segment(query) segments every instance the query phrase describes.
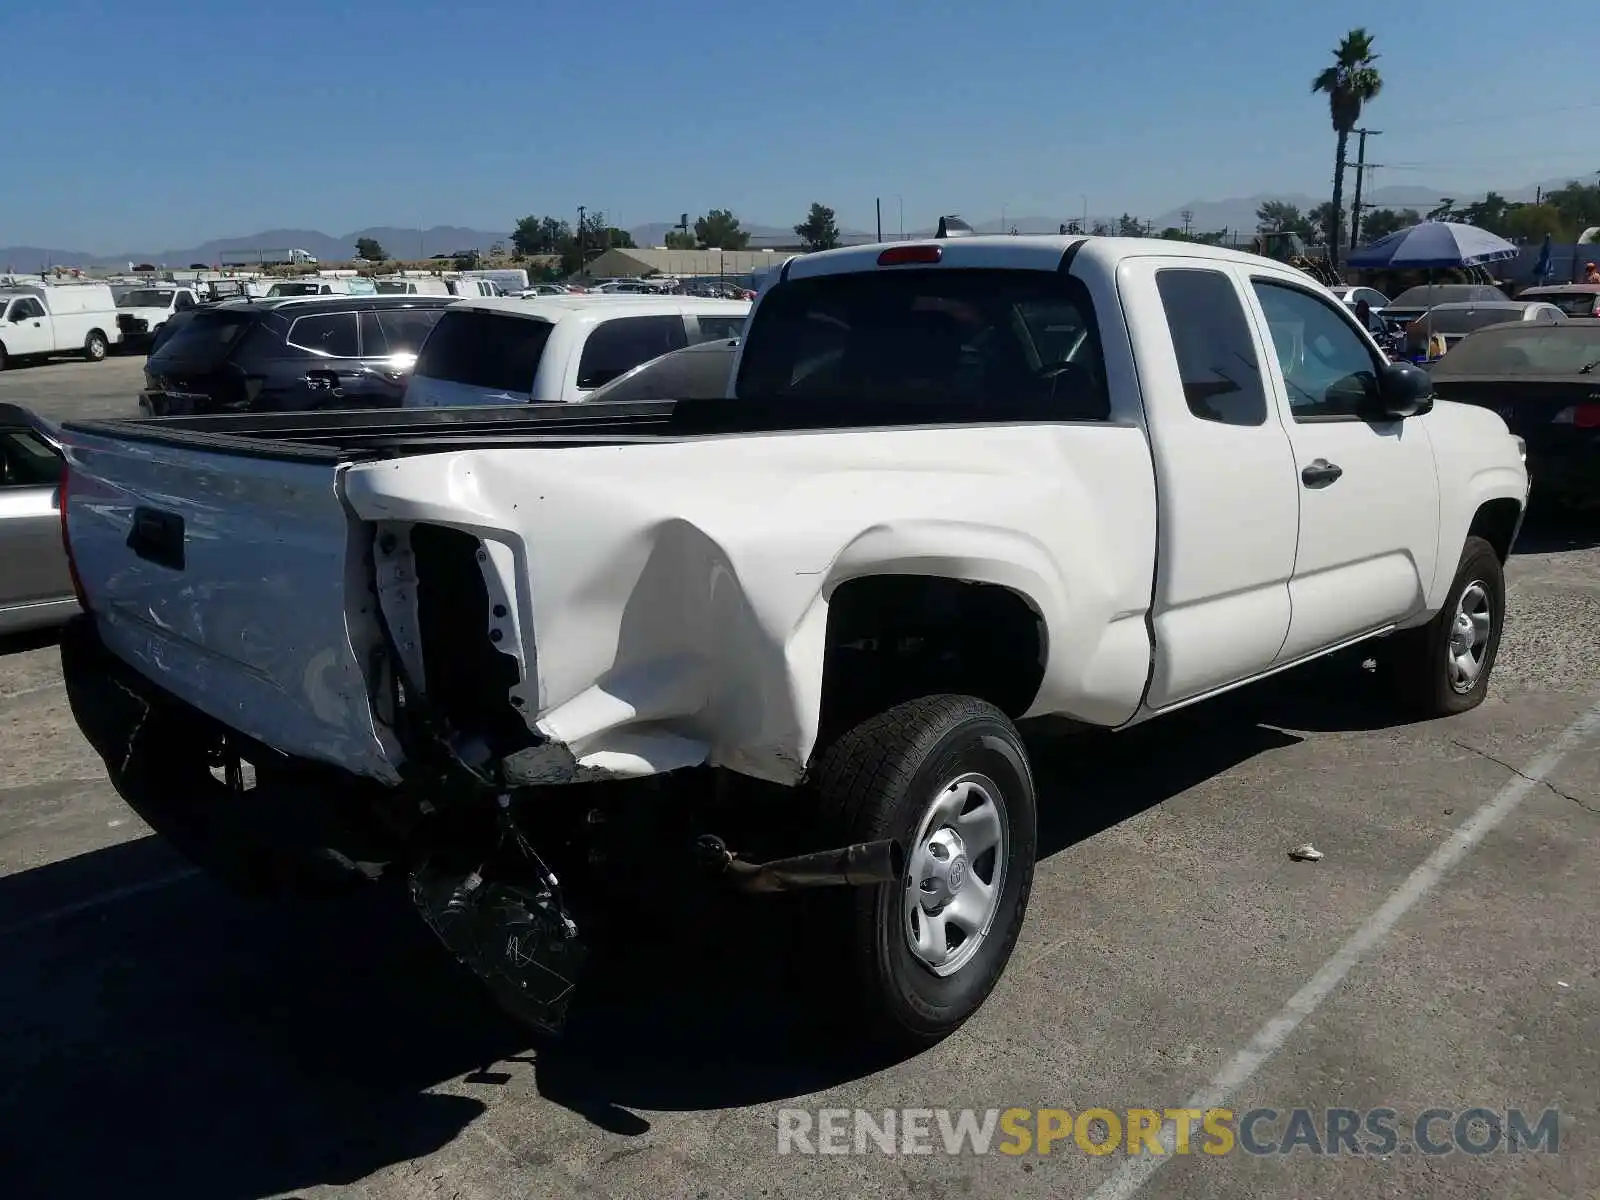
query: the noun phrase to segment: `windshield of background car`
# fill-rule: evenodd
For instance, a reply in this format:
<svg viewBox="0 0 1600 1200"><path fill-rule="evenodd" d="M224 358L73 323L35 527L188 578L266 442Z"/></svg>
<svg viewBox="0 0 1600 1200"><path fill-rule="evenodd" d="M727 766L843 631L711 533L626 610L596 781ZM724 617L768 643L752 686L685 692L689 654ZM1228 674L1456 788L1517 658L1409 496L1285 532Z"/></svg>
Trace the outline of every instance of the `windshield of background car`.
<svg viewBox="0 0 1600 1200"><path fill-rule="evenodd" d="M116 301L117 307L146 307L165 308L171 305L174 293L170 291L154 290L134 290L126 293Z"/></svg>
<svg viewBox="0 0 1600 1200"><path fill-rule="evenodd" d="M276 297L315 295L321 294L322 285L315 283L296 283L294 284L276 284L269 290L269 294Z"/></svg>
<svg viewBox="0 0 1600 1200"><path fill-rule="evenodd" d="M1487 325L1523 319L1525 309L1520 306L1490 307L1436 308L1425 313L1417 319L1421 331L1448 334L1465 333Z"/></svg>
<svg viewBox="0 0 1600 1200"><path fill-rule="evenodd" d="M1104 419L1110 411L1107 386L1089 298L1077 282L1046 271L931 268L858 272L786 281L774 286L753 314L735 391L739 400L865 400L876 404L942 405L971 414L1036 406L1041 415L1064 419Z"/></svg>
<svg viewBox="0 0 1600 1200"><path fill-rule="evenodd" d="M1586 366L1600 360L1600 327L1570 325L1530 326L1523 328L1482 330L1463 339L1431 368L1434 377L1522 375L1576 375ZM1600 374L1600 368L1592 368L1590 374Z"/></svg>
<svg viewBox="0 0 1600 1200"><path fill-rule="evenodd" d="M1446 303L1500 301L1508 299L1499 289L1486 285L1458 284L1443 284L1414 287L1406 290L1389 302L1387 307L1402 308L1427 308Z"/></svg>
<svg viewBox="0 0 1600 1200"><path fill-rule="evenodd" d="M171 361L199 365L212 365L221 363L241 337L256 320L257 314L249 312L218 310L198 312L166 340L151 358L150 362Z"/></svg>

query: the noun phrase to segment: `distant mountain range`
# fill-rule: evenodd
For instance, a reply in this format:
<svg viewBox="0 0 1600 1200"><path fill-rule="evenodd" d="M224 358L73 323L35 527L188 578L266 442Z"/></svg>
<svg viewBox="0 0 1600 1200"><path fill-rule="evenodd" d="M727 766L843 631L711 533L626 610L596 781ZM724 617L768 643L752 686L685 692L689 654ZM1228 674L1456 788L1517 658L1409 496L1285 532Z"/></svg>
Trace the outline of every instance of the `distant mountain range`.
<svg viewBox="0 0 1600 1200"><path fill-rule="evenodd" d="M216 264L233 251L299 248L326 262L351 259L357 240L372 237L393 257L411 259L472 249L483 251L509 240L509 231L489 231L450 226L436 226L425 230L375 226L335 237L314 230L281 229L212 240L191 248L98 255L79 250L25 246L0 247L0 269L30 273L50 266L125 267L129 263L151 263L181 270L193 263ZM1156 215L1132 214L1151 221L1157 229L1183 226L1185 210L1190 213L1190 228L1201 231L1255 229L1257 207L1268 201L1283 201L1309 211L1327 198L1294 192L1271 192L1220 200L1197 200ZM1416 186L1388 186L1370 190L1362 199L1383 207L1429 210L1447 196L1466 201L1484 193ZM977 232L1001 232L1013 227L1024 233L1055 232L1061 223L1083 217L1080 211L1053 215L1007 215L1006 219L968 220ZM629 230L636 244L647 247L663 245L673 223L655 221ZM745 224L755 245L793 242L792 227ZM1553 180L1518 188L1496 189L1511 200L1532 200L1538 187L1547 191L1568 181ZM873 232L850 229L841 231L847 243L872 239ZM1116 222L1119 214L1090 215L1090 221ZM926 236L934 230L932 225L910 231L915 236Z"/></svg>

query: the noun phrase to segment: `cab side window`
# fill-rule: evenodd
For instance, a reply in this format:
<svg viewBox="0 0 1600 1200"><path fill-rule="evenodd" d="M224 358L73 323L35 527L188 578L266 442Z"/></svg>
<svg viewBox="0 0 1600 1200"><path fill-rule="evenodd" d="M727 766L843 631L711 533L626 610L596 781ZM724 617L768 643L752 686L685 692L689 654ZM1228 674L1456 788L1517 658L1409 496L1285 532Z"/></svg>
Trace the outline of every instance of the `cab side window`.
<svg viewBox="0 0 1600 1200"><path fill-rule="evenodd" d="M1179 268L1157 270L1156 283L1166 316L1185 396L1192 415L1202 420L1241 426L1261 426L1267 420L1267 403L1254 341L1233 279L1218 270Z"/></svg>
<svg viewBox="0 0 1600 1200"><path fill-rule="evenodd" d="M1284 378L1293 417L1298 422L1363 419L1378 389L1378 365L1366 341L1357 332L1350 317L1314 294L1290 285L1256 278L1252 284L1264 313L1277 359Z"/></svg>

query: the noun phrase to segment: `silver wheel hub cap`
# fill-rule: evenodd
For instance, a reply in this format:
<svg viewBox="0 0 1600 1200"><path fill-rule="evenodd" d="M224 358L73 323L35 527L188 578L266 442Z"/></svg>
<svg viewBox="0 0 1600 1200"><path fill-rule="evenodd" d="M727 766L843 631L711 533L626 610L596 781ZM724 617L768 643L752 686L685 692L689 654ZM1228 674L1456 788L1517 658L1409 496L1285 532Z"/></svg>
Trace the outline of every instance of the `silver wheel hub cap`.
<svg viewBox="0 0 1600 1200"><path fill-rule="evenodd" d="M903 907L904 933L913 956L936 975L950 976L967 964L985 941L1000 905L1009 838L1009 821L999 786L982 774L964 774L938 791L922 816L908 858Z"/></svg>
<svg viewBox="0 0 1600 1200"><path fill-rule="evenodd" d="M1447 674L1452 688L1458 693L1469 693L1477 684L1482 673L1492 630L1492 615L1488 591L1483 583L1475 580L1463 590L1452 619L1447 654Z"/></svg>

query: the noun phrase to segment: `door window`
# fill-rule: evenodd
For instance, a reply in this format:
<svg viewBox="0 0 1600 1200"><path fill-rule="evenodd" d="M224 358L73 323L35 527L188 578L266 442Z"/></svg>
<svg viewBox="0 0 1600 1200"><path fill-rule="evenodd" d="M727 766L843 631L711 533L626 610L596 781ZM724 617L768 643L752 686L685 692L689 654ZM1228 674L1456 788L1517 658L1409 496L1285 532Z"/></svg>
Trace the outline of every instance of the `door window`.
<svg viewBox="0 0 1600 1200"><path fill-rule="evenodd" d="M623 374L635 366L687 345L687 335L683 318L677 315L618 318L601 322L593 328L584 346L578 369L577 386L581 389L596 388Z"/></svg>
<svg viewBox="0 0 1600 1200"><path fill-rule="evenodd" d="M1377 365L1366 341L1358 333L1348 317L1315 295L1289 285L1258 279L1252 282L1265 316L1277 359L1284 378L1293 417L1298 422L1334 419L1359 419L1367 413L1378 386Z"/></svg>
<svg viewBox="0 0 1600 1200"><path fill-rule="evenodd" d="M58 483L62 472L62 462L50 446L28 430L0 430L0 487L28 487L49 486Z"/></svg>
<svg viewBox="0 0 1600 1200"><path fill-rule="evenodd" d="M1166 315L1186 399L1191 413L1202 420L1241 426L1260 426L1267 420L1267 403L1254 341L1232 278L1215 269L1159 269L1155 280Z"/></svg>
<svg viewBox="0 0 1600 1200"><path fill-rule="evenodd" d="M38 300L33 298L24 298L15 302L11 310L11 318L15 321L26 319L37 319L45 316L44 308Z"/></svg>
<svg viewBox="0 0 1600 1200"><path fill-rule="evenodd" d="M175 310L182 311L193 308L197 305L192 295L186 292L178 293L175 303Z"/></svg>
<svg viewBox="0 0 1600 1200"><path fill-rule="evenodd" d="M287 338L288 344L321 356L341 358L353 358L359 356L356 313L335 313L301 317L294 321Z"/></svg>
<svg viewBox="0 0 1600 1200"><path fill-rule="evenodd" d="M742 316L731 316L698 314L696 318L699 331L697 340L701 342L727 340L740 338L746 318Z"/></svg>

